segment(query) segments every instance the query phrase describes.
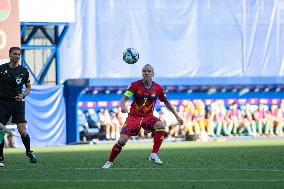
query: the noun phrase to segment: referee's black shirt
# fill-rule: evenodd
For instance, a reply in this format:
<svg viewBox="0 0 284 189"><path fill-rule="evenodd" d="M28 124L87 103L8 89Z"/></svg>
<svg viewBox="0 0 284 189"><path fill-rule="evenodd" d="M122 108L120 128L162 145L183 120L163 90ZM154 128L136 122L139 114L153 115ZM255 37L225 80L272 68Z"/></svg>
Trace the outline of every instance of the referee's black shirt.
<svg viewBox="0 0 284 189"><path fill-rule="evenodd" d="M29 73L27 69L21 65L19 65L15 68L10 68L9 63L4 64L0 65L0 99L4 100L15 101L16 101L15 97L19 94L22 94L23 86L23 85L28 83L30 82L29 77Z"/></svg>

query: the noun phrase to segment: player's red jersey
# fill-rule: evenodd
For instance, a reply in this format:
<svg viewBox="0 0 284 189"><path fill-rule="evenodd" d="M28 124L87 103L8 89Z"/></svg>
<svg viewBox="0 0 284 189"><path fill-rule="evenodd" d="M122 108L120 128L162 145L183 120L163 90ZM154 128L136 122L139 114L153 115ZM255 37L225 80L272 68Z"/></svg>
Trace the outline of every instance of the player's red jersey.
<svg viewBox="0 0 284 189"><path fill-rule="evenodd" d="M132 82L130 86L127 90L132 92L133 94L133 102L132 102L130 111L129 115L135 116L139 116L152 115L154 110L154 107L157 99L158 97L161 102L165 102L167 99L164 92L162 87L157 83L153 81L152 80L152 85L148 88L144 86L143 81L144 80L137 80L139 81Z"/></svg>

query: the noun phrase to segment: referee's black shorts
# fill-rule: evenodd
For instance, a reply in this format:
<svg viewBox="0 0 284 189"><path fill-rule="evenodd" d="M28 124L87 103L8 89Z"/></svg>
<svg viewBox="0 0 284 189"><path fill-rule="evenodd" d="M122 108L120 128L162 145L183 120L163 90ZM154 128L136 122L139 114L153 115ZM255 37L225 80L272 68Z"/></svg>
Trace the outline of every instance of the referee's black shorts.
<svg viewBox="0 0 284 189"><path fill-rule="evenodd" d="M1 124L6 125L12 115L12 123L18 124L19 123L26 123L25 116L25 102L23 101L20 102L16 101L12 101L1 99L0 100L0 123L3 123Z"/></svg>

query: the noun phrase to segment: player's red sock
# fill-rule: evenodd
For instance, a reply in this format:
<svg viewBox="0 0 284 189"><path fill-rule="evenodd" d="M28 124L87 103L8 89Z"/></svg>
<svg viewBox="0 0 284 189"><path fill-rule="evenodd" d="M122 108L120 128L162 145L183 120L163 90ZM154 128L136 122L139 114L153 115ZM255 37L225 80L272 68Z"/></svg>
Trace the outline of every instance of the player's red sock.
<svg viewBox="0 0 284 189"><path fill-rule="evenodd" d="M164 138L164 131L156 131L155 134L154 139L154 143L152 153L158 153L159 150Z"/></svg>
<svg viewBox="0 0 284 189"><path fill-rule="evenodd" d="M109 157L109 160L107 161L113 162L114 160L121 151L122 149L123 148L116 143L113 147Z"/></svg>

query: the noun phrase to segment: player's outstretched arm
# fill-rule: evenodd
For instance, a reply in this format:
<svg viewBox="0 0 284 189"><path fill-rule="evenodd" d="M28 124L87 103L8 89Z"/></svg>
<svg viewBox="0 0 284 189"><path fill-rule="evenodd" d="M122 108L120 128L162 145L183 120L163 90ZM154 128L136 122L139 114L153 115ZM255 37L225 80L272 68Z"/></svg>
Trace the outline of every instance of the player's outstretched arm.
<svg viewBox="0 0 284 189"><path fill-rule="evenodd" d="M175 110L172 104L168 101L168 100L164 102L165 106L174 114L177 120L180 125L183 125L183 121Z"/></svg>

